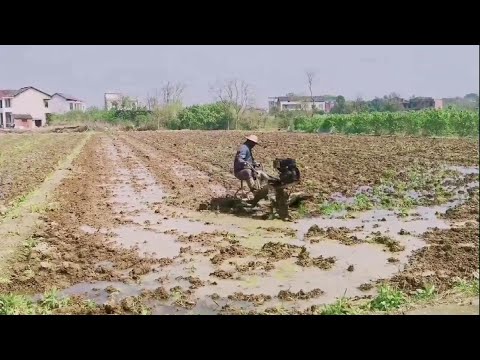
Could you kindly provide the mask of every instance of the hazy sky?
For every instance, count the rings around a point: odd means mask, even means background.
[[[416,96],[449,97],[479,91],[479,46],[473,46],[317,46],[240,46],[236,45],[222,46],[159,46],[98,46],[0,46],[0,89],[13,89],[31,85],[50,93],[63,92],[82,98],[90,105],[103,106],[103,93],[107,91],[120,91],[144,100],[148,92],[161,87],[165,81],[181,81],[187,85],[183,100],[187,104],[208,102],[213,99],[209,86],[222,79],[235,77],[246,81],[253,86],[257,106],[266,107],[268,96],[284,95],[289,92],[307,93],[305,70],[315,71],[316,76],[313,87],[316,95],[331,94],[354,98],[358,96],[368,99],[395,91],[404,97]]]

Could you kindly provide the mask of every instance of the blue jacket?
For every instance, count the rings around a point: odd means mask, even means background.
[[[236,154],[234,162],[234,172],[236,173],[242,170],[246,167],[246,163],[253,165],[254,160],[253,157],[251,150],[246,144],[242,144]]]

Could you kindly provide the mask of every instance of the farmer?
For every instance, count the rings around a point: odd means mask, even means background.
[[[251,135],[246,137],[247,140],[242,144],[236,154],[234,162],[234,174],[237,179],[244,181],[246,181],[249,188],[252,192],[259,190],[255,181],[258,176],[260,176],[262,181],[264,178],[268,179],[268,175],[262,171],[255,169],[259,164],[255,162],[252,154],[252,150],[258,143],[258,137],[255,135]]]

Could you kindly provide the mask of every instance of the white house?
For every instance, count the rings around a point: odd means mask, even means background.
[[[328,101],[322,96],[281,96],[277,97],[269,98],[269,110],[275,109],[278,111],[305,110],[309,110],[313,109],[320,110],[326,112],[330,112],[334,105],[334,102]]]
[[[40,127],[46,125],[47,114],[49,114],[49,101],[51,97],[50,95],[36,88],[30,86],[15,90],[0,90],[0,128],[11,127],[15,124],[15,127],[22,128]]]
[[[62,114],[71,111],[85,111],[86,107],[85,103],[81,100],[73,96],[62,93],[53,94],[49,103],[49,108],[51,113]]]

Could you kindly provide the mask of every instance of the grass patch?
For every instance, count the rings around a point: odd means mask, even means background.
[[[330,216],[335,213],[345,210],[345,205],[341,203],[335,202],[325,202],[321,204],[319,208],[320,214],[328,216]]]
[[[305,203],[303,202],[301,202],[298,207],[298,210],[297,210],[299,217],[305,217],[309,212],[307,207]]]
[[[388,285],[381,285],[379,289],[378,295],[369,303],[367,304],[367,308],[372,310],[383,311],[389,311],[397,309],[403,305],[407,302],[407,298],[403,292],[399,290]]]
[[[41,300],[35,301],[29,297],[24,295],[10,294],[0,294],[0,315],[47,315],[55,313],[57,310],[71,306],[73,303],[69,297],[62,297],[56,288],[54,288],[44,293]],[[99,306],[91,300],[87,300],[80,304],[80,306],[88,310],[95,310]]]
[[[418,289],[417,292],[414,297],[414,300],[421,301],[428,301],[433,299],[437,296],[437,292],[435,286],[432,284],[427,284],[424,289]]]
[[[480,295],[479,290],[479,280],[477,279],[471,280],[467,280],[461,279],[456,283],[454,288],[458,291],[466,295],[471,296],[478,296]]]
[[[360,309],[353,307],[349,299],[342,297],[332,304],[324,306],[319,313],[321,315],[353,315],[360,314]]]
[[[22,295],[17,295],[10,294],[6,295],[0,295],[0,315],[29,315],[38,314],[37,310],[38,306],[28,298]]]
[[[374,206],[372,201],[368,195],[364,194],[357,194],[355,198],[354,203],[353,205],[348,207],[348,210],[359,211],[364,211],[372,209]]]
[[[42,301],[41,302],[41,307],[42,307],[48,310],[52,310],[60,308],[66,306],[68,306],[69,302],[69,298],[61,298],[56,288],[53,288],[53,289],[45,293]]]

